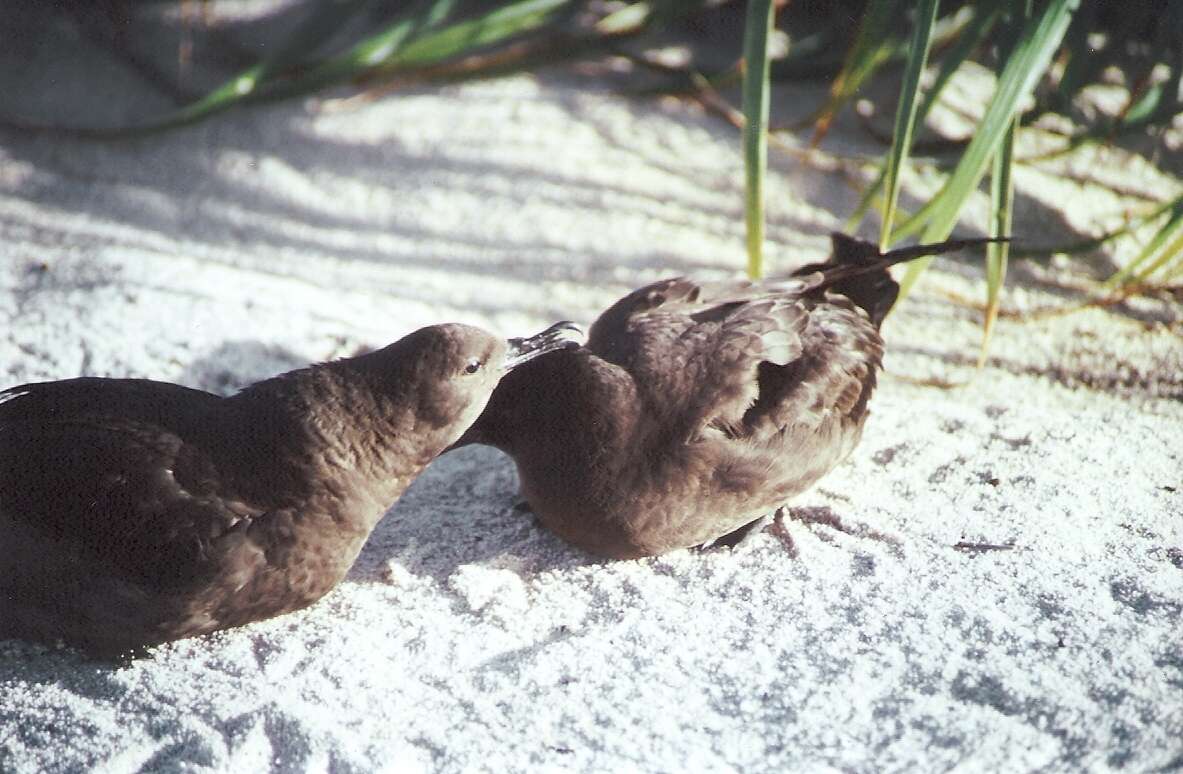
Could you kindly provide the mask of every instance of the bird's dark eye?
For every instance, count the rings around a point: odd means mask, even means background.
[[[465,374],[473,374],[480,370],[483,364],[479,359],[474,358],[469,360],[465,368]]]

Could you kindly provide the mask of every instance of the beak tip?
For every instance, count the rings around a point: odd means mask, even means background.
[[[509,339],[505,367],[511,369],[550,351],[581,347],[586,341],[586,334],[581,327],[570,321],[562,321],[531,337]]]
[[[552,326],[548,331],[554,331],[555,341],[567,346],[583,346],[586,342],[586,332],[579,326],[575,323],[570,321],[562,321]]]

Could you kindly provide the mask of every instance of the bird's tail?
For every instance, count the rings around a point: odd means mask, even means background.
[[[847,296],[857,305],[865,310],[876,327],[880,326],[897,299],[899,287],[887,270],[892,265],[926,256],[942,254],[973,246],[996,242],[1008,241],[1010,237],[955,239],[937,243],[917,245],[881,253],[876,244],[835,232],[831,234],[832,255],[826,262],[807,265],[797,270],[792,275],[800,277],[815,273],[822,274],[818,289],[830,289]]]

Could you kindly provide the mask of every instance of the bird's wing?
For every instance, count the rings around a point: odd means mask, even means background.
[[[796,361],[802,354],[801,335],[807,321],[806,309],[798,296],[809,280],[795,280],[778,284],[725,283],[701,284],[679,277],[641,288],[614,305],[593,326],[587,346],[597,355],[629,371],[663,431],[690,442],[713,429],[729,435],[741,434],[744,415],[758,398],[758,370],[762,362],[783,365]]]
[[[210,393],[173,384],[141,379],[114,379],[83,377],[59,381],[25,384],[0,391],[0,426],[17,421],[115,418],[142,422],[186,434],[208,422],[208,414],[222,399]]]
[[[586,346],[612,362],[618,350],[626,354],[634,349],[632,328],[636,317],[655,311],[695,313],[730,303],[754,299],[769,294],[771,288],[782,290],[789,287],[804,287],[807,278],[795,278],[783,287],[766,283],[758,284],[748,281],[697,282],[684,277],[677,277],[656,282],[638,289],[624,296],[600,315],[590,329]]]
[[[783,365],[762,365],[759,376],[759,397],[745,417],[745,424],[753,434],[774,433],[798,426],[814,431],[825,420],[833,418],[861,421],[876,383],[876,371],[882,365],[883,342],[866,312],[845,296],[827,292],[822,298],[805,300],[804,325],[800,332],[800,352],[798,357]]]
[[[32,385],[12,391],[0,408],[0,519],[25,523],[65,549],[105,558],[108,562],[159,586],[200,575],[209,545],[240,522],[264,512],[257,505],[228,498],[220,486],[214,452],[186,440],[184,433],[167,426],[199,422],[200,407],[172,411],[165,422],[157,423],[134,417],[113,417],[109,411],[81,407],[87,399],[51,385]],[[148,406],[141,413],[160,413],[165,400],[140,384],[136,388]]]

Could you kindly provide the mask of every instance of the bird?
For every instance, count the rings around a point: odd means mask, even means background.
[[[633,559],[737,538],[846,459],[859,442],[885,349],[879,330],[900,289],[886,269],[896,263],[1001,239],[961,239],[882,252],[872,243],[834,232],[830,259],[803,267],[781,280],[698,282],[682,276],[655,282],[626,295],[597,317],[582,347],[547,353],[504,378],[483,412],[455,445],[485,444],[498,448],[515,460],[524,505],[548,530],[585,551],[611,559]]]
[[[142,655],[153,645],[266,619],[310,605],[342,581],[377,522],[423,468],[455,440],[479,414],[499,380],[512,369],[548,351],[578,343],[583,333],[571,323],[559,323],[530,338],[504,340],[478,328],[453,323],[422,328],[384,348],[270,377],[227,397],[168,383],[147,380],[86,377],[20,385],[0,392],[0,638],[66,643],[101,658]]]

